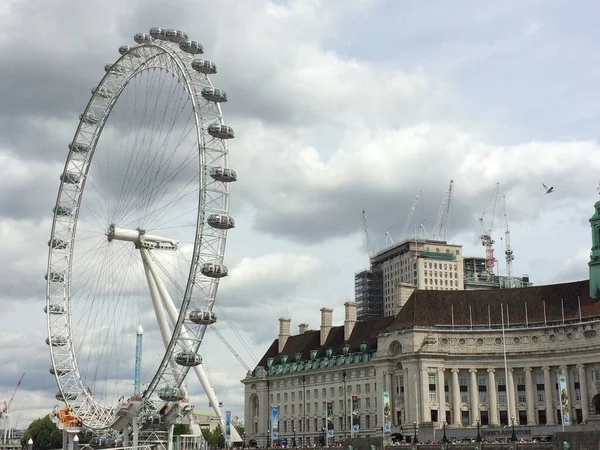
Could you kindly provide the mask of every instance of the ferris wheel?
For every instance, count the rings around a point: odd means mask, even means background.
[[[50,370],[58,385],[57,400],[65,402],[88,430],[118,429],[120,406],[125,398],[138,400],[140,417],[151,425],[160,423],[159,413],[169,404],[185,401],[189,397],[183,381],[191,367],[202,377],[200,347],[207,327],[218,319],[213,311],[219,280],[229,274],[223,262],[227,231],[236,225],[229,213],[229,184],[237,180],[237,173],[229,167],[227,141],[235,136],[233,129],[225,124],[220,105],[228,100],[225,92],[213,86],[209,76],[217,73],[216,64],[200,57],[204,48],[182,31],[153,27],[149,33],[135,34],[136,45],[119,47],[120,58],[105,67],[105,72],[82,113],[62,173],[52,223],[46,279],[47,338],[52,364]],[[141,324],[144,331],[144,351],[142,360],[143,388],[135,393],[133,383],[136,337]],[[208,393],[211,403],[217,403],[213,393]]]

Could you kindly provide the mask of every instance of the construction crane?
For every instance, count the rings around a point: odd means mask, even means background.
[[[0,417],[4,422],[4,430],[2,442],[5,446],[9,442],[12,433],[12,429],[10,421],[9,412],[10,407],[15,397],[17,391],[20,386],[25,374],[24,372],[20,378],[9,400],[3,402],[2,406],[0,406]]]
[[[418,203],[420,198],[420,194],[416,195],[413,201],[412,205],[410,209],[405,223],[400,237],[400,242],[403,242],[407,237],[408,230],[411,223]]]
[[[25,373],[23,373],[18,381],[18,382],[12,394],[12,395],[8,401],[4,401],[2,407],[0,407],[0,418],[3,418],[6,414],[7,416],[10,407],[15,397],[17,391],[20,386],[23,379],[25,375]]]
[[[363,219],[363,223],[366,241],[369,263],[370,265],[370,259],[373,254],[373,249],[372,242],[370,236],[366,212],[365,210],[362,210]]]
[[[510,288],[514,287],[512,275],[512,261],[514,261],[514,256],[513,252],[511,248],[510,237],[510,232],[508,223],[506,203],[506,196],[503,196],[503,211],[505,230],[505,253],[507,276]]]
[[[432,233],[432,239],[437,240],[446,240],[446,222],[449,215],[451,200],[453,184],[452,178],[449,183],[449,186],[444,196],[442,203],[438,212],[438,214]]]
[[[390,242],[390,245],[394,246],[394,242],[389,232],[393,226],[392,224],[387,230],[385,233],[386,239],[386,245],[387,247],[388,238]]]
[[[494,255],[494,244],[495,242],[492,238],[492,232],[496,208],[499,189],[499,182],[497,182],[489,204],[488,203],[488,210],[483,213],[479,220],[484,231],[480,237],[482,244],[486,249],[486,256],[485,267],[488,274],[493,276],[496,262]],[[491,212],[491,218],[487,224],[485,221],[485,217],[487,212]],[[489,207],[492,203],[493,205],[491,211]]]

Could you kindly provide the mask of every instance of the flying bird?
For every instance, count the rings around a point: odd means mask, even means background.
[[[547,185],[543,184],[544,191],[545,189],[544,195],[552,193],[554,191],[554,187],[553,186],[549,187]]]

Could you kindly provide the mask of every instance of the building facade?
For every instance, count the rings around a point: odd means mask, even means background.
[[[280,319],[280,333],[254,370],[244,379],[246,436],[263,446],[273,440],[272,407],[278,406],[278,437],[296,440],[298,444],[318,443],[325,433],[328,404],[333,411],[334,440],[340,440],[352,434],[350,412],[357,405],[360,428],[354,435],[373,436],[383,432],[383,392],[389,394],[391,433],[412,434],[418,429],[419,437],[433,437],[432,431],[444,427],[451,429],[490,429],[511,425],[534,429],[550,425],[600,422],[600,248],[600,205],[598,201],[591,222],[593,231],[590,280],[522,289],[470,290],[415,290],[396,315],[361,322],[356,320],[356,303],[346,302],[344,326],[333,326],[331,320],[332,309],[322,308],[320,329],[311,331],[304,323],[296,335],[290,335],[290,319]]]

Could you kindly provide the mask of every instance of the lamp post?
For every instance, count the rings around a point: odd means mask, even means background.
[[[326,438],[327,439],[326,433],[326,429],[324,427],[321,429],[322,433],[322,446],[325,447],[327,446]]]
[[[512,416],[512,430],[511,441],[515,442],[516,440],[517,442],[517,437],[515,431],[515,418],[516,417]]]
[[[343,369],[342,374],[344,389],[344,418],[343,422],[344,434],[344,439],[346,439],[346,432],[348,427],[347,424],[348,419],[347,414],[347,384],[346,378],[347,374],[345,370],[344,371]]]
[[[446,433],[446,420],[444,419],[442,423],[443,423],[443,432],[442,443],[446,444],[449,442]]]
[[[482,439],[480,432],[480,420],[479,417],[476,421],[477,429],[477,434],[476,441],[481,443]]]
[[[293,436],[292,447],[296,447],[296,429],[294,426],[293,431]]]
[[[415,421],[413,421],[413,428],[414,433],[413,435],[415,444],[417,441],[418,443],[417,430],[417,422]]]

